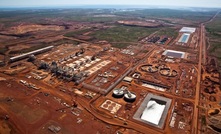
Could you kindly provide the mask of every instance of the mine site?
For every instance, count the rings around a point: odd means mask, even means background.
[[[55,133],[62,134],[136,134],[216,134],[221,133],[221,70],[220,49],[221,14],[220,10],[216,9],[205,11],[186,11],[163,9],[75,9],[41,9],[31,10],[27,9],[21,10],[0,10],[0,113],[0,134],[51,134]]]

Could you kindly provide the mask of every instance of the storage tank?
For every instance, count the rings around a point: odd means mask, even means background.
[[[125,95],[124,93],[124,100],[127,102],[134,102],[136,99],[136,94],[128,91]]]
[[[122,98],[124,95],[124,90],[120,89],[114,89],[113,92],[112,96],[115,98]]]

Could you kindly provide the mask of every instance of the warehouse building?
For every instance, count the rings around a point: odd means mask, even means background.
[[[191,34],[195,32],[196,30],[196,28],[188,27],[182,27],[182,29],[178,32],[183,33],[190,33]]]
[[[165,50],[162,55],[169,56],[167,57],[180,58],[185,58],[185,54],[187,53],[184,52],[172,50]]]
[[[50,50],[55,46],[50,46],[43,48],[39,49],[26,53],[13,57],[10,58],[9,62],[13,62],[27,58],[32,55],[39,54]]]

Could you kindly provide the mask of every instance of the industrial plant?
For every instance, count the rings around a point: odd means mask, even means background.
[[[50,10],[50,15],[70,13],[69,15],[51,18],[42,18],[38,20],[39,15],[48,15],[43,11],[37,10],[36,20],[25,23],[15,22],[14,26],[0,32],[0,39],[10,35],[12,40],[5,41],[6,47],[1,52],[6,51],[0,57],[0,127],[0,131],[10,129],[7,133],[47,134],[51,133],[74,134],[148,134],[204,134],[220,132],[221,106],[220,74],[217,68],[219,66],[216,58],[208,56],[206,46],[212,45],[205,41],[204,24],[197,24],[193,21],[187,21],[181,18],[177,19],[147,17],[148,11],[139,10],[95,9],[91,9],[81,16],[75,13],[81,13],[83,9],[69,10]],[[28,24],[36,21],[40,24]],[[126,12],[134,17],[127,16]],[[34,11],[29,11],[26,15]],[[0,25],[3,30],[4,25]],[[78,20],[71,21],[74,18]]]

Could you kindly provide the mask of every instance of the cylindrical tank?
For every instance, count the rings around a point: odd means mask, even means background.
[[[124,100],[127,102],[134,102],[136,99],[136,94],[131,92],[127,92],[129,93],[124,94]]]
[[[124,95],[124,91],[120,89],[114,89],[113,92],[112,96],[115,98],[122,98]]]

